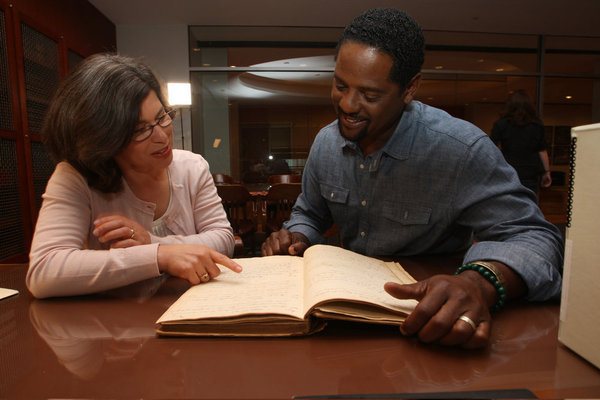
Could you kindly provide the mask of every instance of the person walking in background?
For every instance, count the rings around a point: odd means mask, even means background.
[[[527,93],[523,90],[517,90],[508,97],[505,109],[499,120],[494,123],[491,134],[491,138],[500,148],[507,162],[515,168],[522,184],[533,191],[537,199],[539,187],[549,187],[552,182],[549,166],[549,160],[543,123],[537,115],[534,105]]]

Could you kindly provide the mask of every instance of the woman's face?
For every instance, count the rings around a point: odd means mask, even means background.
[[[151,174],[160,172],[168,167],[172,160],[173,128],[173,124],[163,127],[156,123],[162,118],[171,118],[165,115],[165,110],[155,92],[151,91],[141,104],[140,116],[136,131],[131,141],[123,151],[114,157],[125,176],[128,172],[147,173]],[[144,140],[138,142],[136,139],[144,129],[154,125],[149,137]]]

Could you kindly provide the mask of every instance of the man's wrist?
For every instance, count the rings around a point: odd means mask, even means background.
[[[500,270],[493,265],[492,263],[484,261],[475,261],[470,263],[464,264],[455,272],[456,275],[464,273],[469,273],[469,276],[475,279],[476,275],[472,273],[479,275],[479,287],[482,288],[482,292],[487,301],[491,311],[497,311],[506,303],[506,294],[504,285],[505,281],[504,277]],[[487,282],[487,284],[483,283],[481,282]]]

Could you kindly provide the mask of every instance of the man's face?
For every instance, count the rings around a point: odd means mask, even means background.
[[[334,106],[338,115],[339,129],[342,136],[360,144],[378,142],[382,145],[391,135],[399,120],[406,104],[412,100],[413,91],[405,90],[388,78],[393,62],[390,56],[366,45],[353,42],[346,42],[340,48],[336,63],[331,95]]]

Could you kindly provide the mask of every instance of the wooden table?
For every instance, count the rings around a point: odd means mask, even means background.
[[[188,286],[183,280],[172,278],[156,279],[101,295],[35,301],[24,287],[25,265],[0,265],[0,286],[18,289],[21,294],[0,301],[0,398],[259,398],[264,399],[300,396],[413,393],[453,392],[456,398],[464,398],[464,391],[495,390],[525,388],[541,398],[600,398],[600,371],[556,341],[560,307],[556,303],[534,304],[511,304],[495,317],[491,345],[483,351],[472,351],[421,344],[417,340],[400,336],[396,328],[336,322],[330,323],[323,332],[309,337],[270,339],[185,338],[158,338],[154,332],[154,322]],[[422,257],[399,260],[418,279],[428,275],[424,268],[435,272],[452,270],[461,259],[456,257]]]

